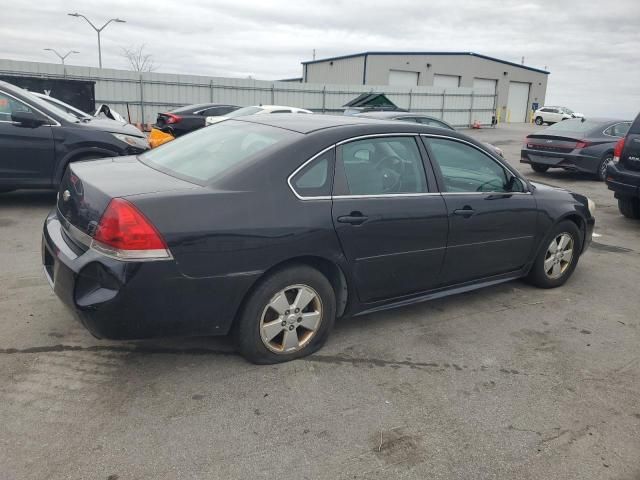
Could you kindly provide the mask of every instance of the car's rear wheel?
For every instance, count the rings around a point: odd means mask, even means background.
[[[297,265],[277,271],[262,281],[252,293],[245,304],[234,328],[234,335],[238,351],[251,362],[259,364],[269,364],[278,363],[306,356],[319,349],[325,342],[335,321],[336,308],[335,293],[331,284],[323,274],[309,266]]]
[[[543,125],[544,121],[543,123],[543,118],[540,116],[539,116],[535,118],[535,121],[536,125]]]
[[[634,198],[618,198],[618,204],[619,210],[623,216],[627,218],[634,219],[640,219],[640,199]]]
[[[546,172],[549,168],[548,166],[539,164],[531,164],[531,167],[535,172],[542,173]]]
[[[596,173],[596,178],[601,181],[605,181],[607,173],[607,167],[613,160],[613,153],[606,153],[603,157],[599,165],[598,164],[598,169]]]
[[[544,245],[536,258],[527,278],[530,283],[541,288],[554,288],[563,285],[572,274],[577,264],[582,248],[582,236],[579,228],[574,222],[566,220],[559,223],[555,226],[545,241]]]

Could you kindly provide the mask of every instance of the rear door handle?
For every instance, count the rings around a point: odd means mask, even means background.
[[[466,206],[462,209],[457,209],[452,212],[456,215],[460,215],[464,217],[464,218],[468,218],[475,214],[475,210],[468,206]]]
[[[346,223],[354,225],[360,225],[369,219],[368,217],[359,212],[351,212],[350,215],[341,216],[336,219],[340,223]]]

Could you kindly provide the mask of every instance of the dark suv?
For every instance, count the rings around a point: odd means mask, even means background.
[[[20,188],[56,188],[68,163],[75,161],[142,153],[150,147],[143,133],[132,125],[108,119],[91,118],[80,119],[72,115],[25,90],[0,80],[0,191],[9,191]]]
[[[627,218],[640,219],[640,113],[636,118],[625,136],[616,143],[614,154],[614,161],[608,165],[606,181],[608,188],[614,191],[615,198],[617,198],[620,212]]]

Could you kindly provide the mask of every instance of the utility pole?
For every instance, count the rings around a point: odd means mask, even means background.
[[[85,16],[76,12],[77,13],[68,13],[69,16],[75,17],[82,18],[96,31],[97,35],[98,43],[98,47],[99,67],[102,68],[101,47],[101,33],[111,22],[122,23],[126,23],[126,21],[118,18],[113,18],[109,20],[99,28],[97,27]]]
[[[65,60],[68,56],[72,54],[77,54],[81,52],[73,50],[67,52],[65,55],[60,54],[58,51],[52,48],[46,48],[43,50],[53,52],[55,55],[59,57],[63,66],[65,65]]]

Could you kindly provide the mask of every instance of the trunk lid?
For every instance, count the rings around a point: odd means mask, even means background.
[[[560,136],[540,134],[532,134],[527,136],[525,146],[526,144],[526,149],[552,153],[568,153],[574,150],[576,147],[577,142],[581,140],[582,136],[579,132],[575,135]]]
[[[150,168],[133,157],[114,157],[105,159],[70,163],[60,184],[57,201],[57,215],[67,233],[76,233],[70,237],[78,239],[77,231],[89,236],[93,235],[103,213],[112,198],[142,194],[168,191],[197,189],[201,187]]]

